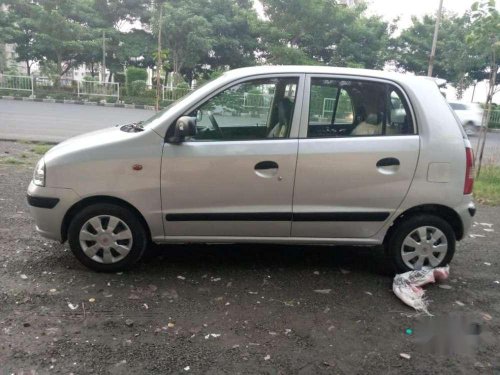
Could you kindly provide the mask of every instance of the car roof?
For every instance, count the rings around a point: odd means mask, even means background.
[[[424,80],[431,80],[440,86],[444,80],[431,77],[413,76],[415,75],[376,70],[352,68],[336,67],[323,66],[305,65],[265,65],[263,66],[259,66],[240,68],[228,71],[224,74],[232,78],[242,78],[247,76],[265,74],[293,73],[312,74],[325,74],[348,75],[386,79],[401,83],[407,83]]]

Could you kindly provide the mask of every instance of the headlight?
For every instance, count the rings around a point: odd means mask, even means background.
[[[44,187],[45,185],[45,164],[43,158],[37,163],[33,175],[33,183],[38,186]]]

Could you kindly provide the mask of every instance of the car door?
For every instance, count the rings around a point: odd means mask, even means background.
[[[179,144],[165,143],[162,157],[161,180],[162,208],[164,216],[164,229],[166,237],[210,237],[290,237],[291,226],[293,186],[297,156],[300,107],[294,103],[302,103],[303,75],[277,75],[257,77],[236,82],[194,106],[185,114],[198,117],[197,135]]]
[[[376,234],[386,221],[402,202],[409,188],[415,172],[419,153],[419,140],[412,111],[406,96],[401,88],[392,83],[379,80],[362,78],[307,75],[299,143],[299,149],[293,205],[292,237],[350,238],[367,238]]]

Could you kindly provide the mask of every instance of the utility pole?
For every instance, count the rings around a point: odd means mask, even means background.
[[[433,69],[436,50],[439,28],[441,20],[442,8],[443,4],[443,0],[440,0],[439,7],[436,20],[433,39],[430,57],[429,62],[428,72],[427,76],[431,77],[433,73]]]
[[[101,78],[102,82],[105,82],[106,80],[106,63],[105,56],[106,52],[105,39],[105,32],[103,29],[102,40],[102,74]]]
[[[161,50],[161,37],[162,15],[163,5],[161,1],[159,1],[159,5],[160,7],[159,11],[158,32],[158,44],[157,57],[157,61],[156,66],[157,64],[156,87],[156,105],[155,107],[156,111],[159,111],[160,103],[160,98],[161,70],[162,63]]]

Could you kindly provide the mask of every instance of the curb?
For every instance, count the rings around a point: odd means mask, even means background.
[[[145,105],[130,104],[120,103],[109,103],[91,102],[78,100],[54,99],[48,99],[36,98],[24,97],[4,96],[0,96],[0,99],[5,100],[27,101],[34,102],[54,103],[65,104],[71,104],[91,106],[97,106],[108,107],[121,108],[136,109],[155,110],[155,106]]]

